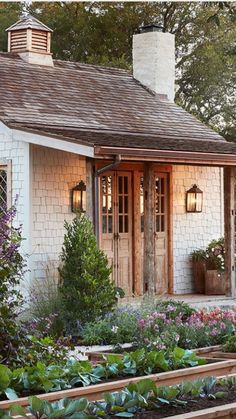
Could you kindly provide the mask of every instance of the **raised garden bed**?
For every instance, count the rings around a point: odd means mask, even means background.
[[[87,356],[90,361],[97,362],[102,361],[104,360],[104,356],[110,355],[114,355],[118,356],[123,357],[123,353],[112,352],[112,350],[110,349],[103,349],[105,350],[95,351],[89,351],[85,352],[85,356]],[[199,356],[204,356],[205,358],[214,357],[221,358],[221,356],[212,356],[212,354],[214,354],[221,349],[221,345],[216,345],[212,346],[193,349],[192,352],[196,353]],[[126,348],[124,348],[124,352],[128,352]],[[223,356],[223,358],[228,358],[224,356]],[[128,348],[131,349],[131,348],[132,347]]]
[[[236,359],[236,353],[232,352],[228,352],[222,351],[222,346],[220,345],[216,345],[218,346],[214,346],[203,348],[192,350],[199,356],[205,355],[203,356],[206,358],[211,357],[209,358],[228,359]]]
[[[86,397],[89,401],[101,400],[103,397],[103,393],[117,391],[121,390],[130,383],[135,383],[143,379],[152,379],[158,387],[165,385],[169,386],[180,383],[183,381],[192,381],[209,376],[221,377],[230,374],[236,373],[236,360],[225,360],[209,359],[209,363],[206,365],[182,369],[139,377],[127,378],[84,387],[42,394],[36,397],[44,400],[55,401],[65,397],[74,398]],[[13,401],[8,400],[0,402],[0,409],[7,409],[14,404],[18,404],[22,406],[28,406],[28,398],[24,397]]]
[[[181,413],[180,415],[168,416],[172,419],[203,419],[235,419],[236,417],[236,403],[228,403],[230,404],[217,405],[219,406],[212,407],[207,409],[197,410],[195,412],[185,413]],[[151,415],[148,419],[152,419]]]

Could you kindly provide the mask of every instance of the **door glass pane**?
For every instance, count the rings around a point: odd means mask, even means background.
[[[102,220],[102,231],[104,234],[113,232],[113,207],[112,186],[112,176],[102,176],[101,180],[102,190],[102,215],[103,213]]]
[[[121,215],[119,215],[119,233],[123,233],[123,216]]]
[[[112,213],[112,197],[113,196],[109,195],[107,197],[107,209],[108,213]]]
[[[112,217],[110,214],[108,217],[108,233],[112,233],[113,229],[112,222]]]
[[[124,194],[128,194],[128,178],[126,175],[124,178]]]
[[[161,231],[164,232],[165,230],[165,217],[163,214],[161,217]]]
[[[129,222],[128,218],[129,212],[128,181],[128,176],[118,176],[118,206],[119,226],[119,233],[127,233],[129,228]]]
[[[127,215],[128,211],[128,196],[125,196],[124,199],[124,211]]]
[[[122,183],[123,178],[124,177],[120,176],[118,178],[118,193],[121,194],[122,194],[123,190],[123,181]]]
[[[102,232],[105,233],[107,232],[107,217],[103,215],[102,218]]]
[[[156,232],[164,232],[165,230],[165,216],[166,212],[165,203],[165,181],[164,177],[156,177],[155,186],[155,191],[156,195],[155,199],[156,217]]]
[[[119,213],[122,213],[123,211],[123,198],[121,194],[119,197]]]
[[[125,233],[128,233],[128,215],[125,215],[125,219],[124,230]]]
[[[143,181],[143,177],[140,177],[140,213],[141,221],[140,219],[141,223],[141,232],[145,231],[144,230],[144,196]]]

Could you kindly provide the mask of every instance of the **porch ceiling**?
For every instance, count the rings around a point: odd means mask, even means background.
[[[227,165],[236,166],[236,143],[223,140],[188,139],[179,137],[173,138],[166,137],[165,135],[154,135],[143,134],[141,135],[122,132],[118,134],[113,132],[91,130],[59,129],[52,126],[46,127],[28,124],[28,126],[14,123],[9,127],[24,131],[43,135],[70,143],[94,148],[94,157],[101,158],[110,158],[115,155],[120,154],[123,160],[150,161],[155,161],[165,163],[170,163],[208,165],[223,166]]]

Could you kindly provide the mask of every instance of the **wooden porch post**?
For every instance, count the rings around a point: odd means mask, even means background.
[[[235,296],[235,271],[234,264],[235,242],[235,167],[225,167],[224,170],[224,227],[225,249],[225,266],[226,288],[226,296]]]
[[[88,159],[87,157],[86,162],[86,214],[90,219],[93,223],[94,222],[93,211],[94,204],[93,199],[93,168],[91,159]]]
[[[154,274],[154,238],[155,228],[154,224],[155,218],[155,202],[154,179],[154,172],[152,163],[144,163],[144,245],[143,266],[144,291],[147,287],[147,290],[150,295],[154,295],[155,291]]]

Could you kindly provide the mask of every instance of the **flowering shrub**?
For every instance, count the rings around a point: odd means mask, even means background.
[[[118,345],[118,344],[134,342],[138,335],[138,326],[137,321],[141,316],[140,311],[130,307],[117,308],[114,312],[112,312],[107,314],[104,318],[98,319],[96,321],[87,323],[84,327],[82,331],[82,335],[84,343],[89,345],[104,344],[111,344]]]
[[[25,270],[25,262],[19,251],[22,239],[21,234],[21,228],[16,228],[12,225],[16,212],[16,208],[14,205],[11,209],[0,212],[0,337],[0,362],[8,362],[9,358],[14,358],[16,355],[17,349],[23,337],[16,324],[16,318],[22,303],[22,296],[18,288],[21,279]]]
[[[225,268],[225,255],[224,240],[225,239],[221,238],[220,239],[211,241],[206,250],[205,259],[206,257],[206,266],[208,270],[216,270],[219,272],[223,272]]]
[[[171,318],[167,313],[163,313],[155,312],[139,320],[138,319],[139,333],[139,345],[147,347],[150,349],[165,349],[174,347],[177,345],[183,348],[193,348],[222,343],[227,335],[231,334],[235,331],[236,323],[236,310],[222,310],[218,308],[212,311],[201,310],[193,313],[188,317],[186,319],[180,312],[175,318]],[[169,309],[171,313],[172,308],[170,305]]]

